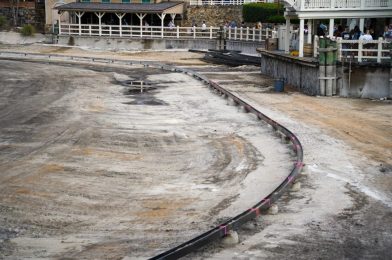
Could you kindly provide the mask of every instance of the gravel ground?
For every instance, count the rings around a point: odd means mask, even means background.
[[[284,125],[297,134],[304,147],[306,168],[301,178],[302,189],[297,192],[290,192],[278,202],[279,215],[264,215],[239,230],[240,242],[237,246],[225,246],[218,243],[202,249],[188,257],[196,259],[288,259],[390,259],[390,249],[392,245],[392,196],[391,192],[392,168],[392,126],[390,101],[363,100],[340,98],[308,97],[287,87],[285,93],[275,93],[271,90],[272,80],[259,74],[255,67],[228,68],[224,66],[206,65],[198,59],[203,56],[195,53],[173,52],[114,53],[80,50],[75,48],[51,47],[36,45],[20,47],[2,45],[0,49],[9,50],[72,54],[77,55],[82,52],[86,55],[164,61],[198,70],[220,83],[251,103],[261,111]],[[75,258],[98,258],[103,255],[112,258],[131,258],[150,255],[139,252],[138,248],[144,247],[133,237],[146,231],[127,230],[121,221],[128,218],[127,213],[115,221],[106,214],[132,204],[125,195],[118,202],[111,199],[100,201],[96,210],[84,215],[86,205],[95,199],[78,196],[64,199],[61,195],[56,201],[50,196],[62,194],[67,185],[57,192],[44,193],[58,176],[46,172],[59,172],[65,179],[74,180],[75,174],[66,177],[68,168],[55,165],[44,166],[51,154],[59,152],[64,154],[61,162],[84,165],[83,172],[94,172],[93,180],[74,181],[83,192],[90,188],[87,184],[99,182],[103,175],[96,172],[98,165],[88,171],[84,168],[88,163],[83,157],[96,157],[99,161],[115,159],[115,168],[119,167],[118,154],[124,147],[117,151],[97,149],[93,151],[82,150],[71,156],[63,146],[73,142],[77,145],[83,135],[79,135],[78,141],[63,137],[58,128],[58,137],[51,135],[45,149],[41,150],[42,140],[30,138],[31,132],[44,137],[45,131],[56,131],[56,124],[52,122],[49,130],[39,116],[34,126],[22,124],[12,134],[22,139],[14,142],[13,152],[1,153],[2,167],[13,155],[23,157],[24,163],[13,162],[8,173],[12,178],[1,187],[6,191],[1,198],[0,221],[8,224],[1,231],[0,252],[10,258],[35,254],[42,258],[52,256],[41,248],[57,248],[55,256]],[[241,156],[232,148],[229,157],[235,157],[238,166],[241,158],[258,168],[263,164],[267,154],[260,151],[263,145],[251,139],[252,129],[241,134],[243,123],[230,130],[237,140],[228,139],[217,141],[218,147],[211,145],[202,138],[192,143],[194,157],[215,165],[223,158],[205,158],[204,149],[226,150],[238,142],[249,149]],[[98,94],[107,95],[107,90],[87,88],[82,94],[72,90],[73,95],[62,97],[76,115],[70,115],[69,111],[62,113],[64,118],[56,116],[50,120],[67,122],[66,118],[80,116],[73,129],[85,128],[92,123],[102,125],[96,113],[104,108],[105,113],[116,110],[115,102],[105,102],[94,100]],[[33,214],[25,215],[29,205],[46,197],[45,202],[71,203],[75,198],[87,200],[78,203],[81,211],[69,213],[70,223],[43,221],[36,223]],[[253,194],[236,185],[239,180],[243,184],[252,174],[248,173],[245,179],[232,178],[224,180],[212,187],[231,187],[222,203],[211,212],[223,218],[233,212],[238,205],[239,199],[248,197],[242,194]],[[145,232],[147,241],[157,251],[182,240],[193,232],[166,231],[164,227],[150,225],[150,232],[157,233],[167,232],[172,235],[156,238]],[[70,243],[65,239],[58,241],[44,233],[34,232],[44,226],[55,234],[77,229],[83,231],[84,225],[96,222],[101,223],[91,225],[96,241],[89,240],[83,235],[73,235]],[[211,204],[207,203],[191,208],[199,222],[189,225],[195,228],[215,222],[210,215],[197,212],[204,207],[211,209]],[[206,113],[227,105],[208,93],[198,113]],[[96,82],[97,74],[87,70],[79,73],[78,80]],[[55,207],[43,204],[36,211],[51,214],[47,219],[56,219]],[[18,106],[13,106],[2,117],[15,113],[16,107],[20,107],[29,112],[28,103],[20,101]],[[169,202],[170,208],[188,211],[189,204],[173,203]],[[177,186],[165,187],[165,192],[183,188],[188,177],[184,176],[183,182],[179,181]],[[95,135],[93,130],[77,130],[89,132],[88,137],[95,141],[100,140],[105,132]],[[167,209],[148,201],[150,213]],[[205,193],[211,186],[200,191],[193,197],[206,196],[207,200],[216,199]],[[211,121],[212,126],[205,129],[206,139],[218,127]],[[83,95],[87,96],[92,104],[78,104],[77,100]],[[43,117],[47,120],[56,110],[50,105]],[[54,80],[60,81],[68,76],[62,69],[55,72],[61,72]],[[282,156],[287,156],[284,148],[270,149]],[[37,190],[32,191],[23,190],[24,185],[34,185]],[[184,77],[181,81],[193,86],[198,84]],[[170,100],[177,91],[170,92],[170,87],[165,87]],[[234,116],[224,115],[229,122],[241,114],[236,112]],[[214,102],[212,110],[205,109],[204,103]],[[52,99],[50,92],[44,98],[50,103]],[[123,225],[114,227],[110,224],[117,221]],[[109,93],[120,95],[116,87]],[[120,179],[113,186],[126,184]],[[104,204],[119,203],[119,206],[104,206]],[[84,117],[82,111],[95,114]],[[103,123],[116,113],[104,117]],[[112,189],[107,193],[122,194]],[[154,73],[161,80],[167,77]],[[190,224],[181,218],[178,223]],[[107,76],[109,82],[116,78],[112,74],[111,78]],[[196,90],[192,86],[189,96]],[[158,95],[159,102],[166,101]],[[97,214],[107,207],[102,215]],[[70,74],[72,80],[77,76]],[[160,220],[166,216],[158,215]],[[169,241],[162,245],[164,239]],[[153,190],[145,193],[158,192]]]

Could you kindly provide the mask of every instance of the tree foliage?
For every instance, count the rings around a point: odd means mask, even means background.
[[[283,16],[278,14],[283,14],[284,10],[284,9],[283,5],[275,3],[250,3],[248,4],[243,5],[243,18],[245,22],[260,22],[264,23],[266,22],[270,22],[269,19],[270,17],[274,16],[273,20],[281,21],[285,20]],[[282,18],[277,18],[277,16],[279,16]]]

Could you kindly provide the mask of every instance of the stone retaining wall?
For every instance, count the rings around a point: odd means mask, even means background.
[[[188,6],[186,9],[183,21],[182,22],[182,26],[192,26],[193,21],[198,25],[196,26],[201,26],[202,22],[205,21],[207,26],[223,26],[227,22],[236,21],[237,24],[240,25],[242,21],[242,5],[236,6]]]

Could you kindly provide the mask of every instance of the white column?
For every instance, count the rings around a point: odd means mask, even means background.
[[[166,13],[162,13],[161,15],[159,14],[157,14],[161,20],[161,38],[163,38],[164,34],[164,19],[166,15]]]
[[[300,19],[300,26],[299,31],[300,29],[299,38],[299,57],[303,57],[304,55],[303,51],[304,49],[304,19]]]
[[[285,53],[289,53],[290,45],[290,19],[286,18],[286,27],[285,44]]]
[[[101,18],[103,17],[105,13],[99,12],[97,13],[96,11],[95,14],[98,18],[99,20],[99,36],[103,35],[102,34],[102,33]]]
[[[83,34],[81,32],[81,17],[83,16],[84,12],[75,12],[75,13],[78,18],[79,31],[79,35]]]
[[[143,19],[146,15],[147,14],[140,13],[136,13],[136,14],[140,21],[140,37],[143,37]]]
[[[329,35],[328,35],[330,38],[333,37],[334,29],[334,20],[333,18],[329,20]]]
[[[364,18],[360,18],[359,23],[359,28],[361,32],[365,33],[364,30],[365,19]]]
[[[307,23],[308,29],[307,43],[310,44],[312,43],[312,20],[308,19]]]
[[[119,36],[122,37],[122,19],[125,15],[125,13],[115,13],[119,20]]]
[[[59,13],[58,26],[59,24],[59,35],[61,35],[62,34],[61,29],[61,17],[63,13],[61,10]]]

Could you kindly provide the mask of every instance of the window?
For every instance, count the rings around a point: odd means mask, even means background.
[[[102,0],[102,3],[110,3],[110,0]]]
[[[142,0],[142,3],[150,3],[150,0]]]
[[[81,0],[81,2],[90,2],[90,0]]]
[[[130,0],[122,0],[122,3],[130,3]]]

